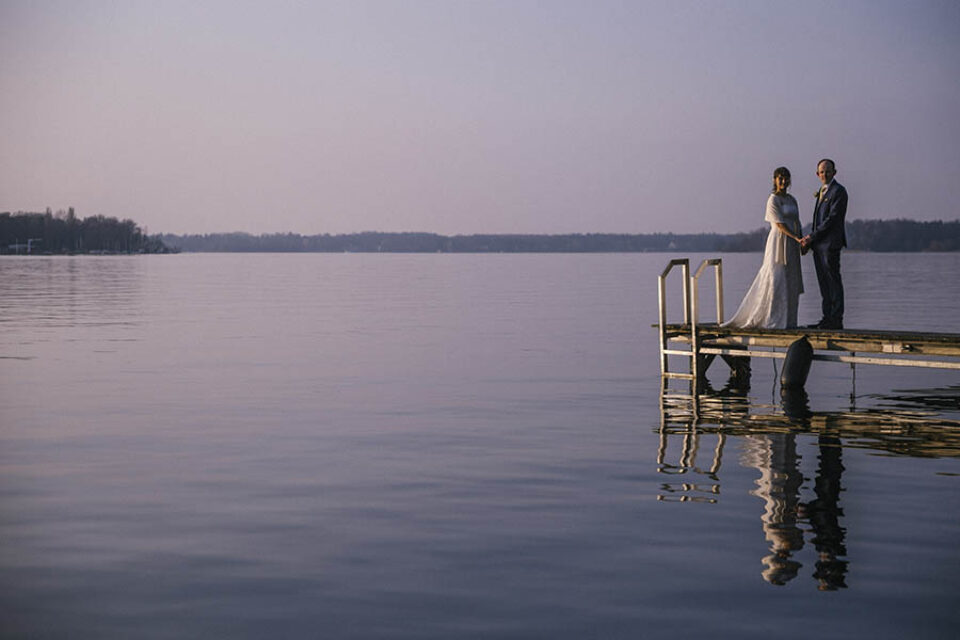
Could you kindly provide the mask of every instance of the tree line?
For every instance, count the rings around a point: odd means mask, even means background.
[[[61,210],[54,213],[48,208],[45,213],[18,212],[14,213],[6,212],[0,213],[0,253],[7,254],[132,253],[165,253],[170,251],[159,236],[149,236],[132,220],[99,215],[78,219],[72,207],[65,211]]]
[[[447,236],[433,233],[413,233],[367,232],[348,234],[303,235],[291,233],[276,234],[220,233],[200,235],[162,235],[161,239],[169,246],[192,252],[360,252],[453,253],[646,252],[748,252],[764,250],[768,227],[752,231],[727,234],[682,234],[664,233],[642,234],[484,234]],[[894,220],[856,220],[846,223],[849,248],[855,250],[885,252],[960,251],[960,221],[944,222],[940,221],[926,222],[898,219]]]
[[[336,235],[325,234],[306,236],[291,233],[254,235],[245,233],[220,233],[200,235],[161,235],[162,240],[170,246],[189,252],[381,252],[404,253],[505,253],[650,252],[676,250],[699,251],[752,251],[758,244],[762,249],[765,232],[755,232],[723,235],[713,234],[691,235],[663,234],[487,234],[446,236],[432,233],[402,232],[362,232]]]
[[[747,232],[724,234],[685,234],[663,233],[641,234],[502,234],[446,235],[412,232],[367,232],[331,235],[220,233],[197,235],[148,234],[132,220],[98,215],[80,219],[71,208],[65,211],[38,213],[0,213],[0,253],[164,253],[180,250],[194,252],[388,252],[411,253],[498,253],[677,252],[746,252],[763,250],[768,229],[762,228]],[[960,251],[960,220],[926,222],[896,219],[892,220],[856,220],[846,223],[849,249],[881,252]]]

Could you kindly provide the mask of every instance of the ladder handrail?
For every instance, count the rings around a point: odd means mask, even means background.
[[[667,356],[664,352],[667,346],[666,327],[666,278],[673,268],[679,266],[682,272],[684,325],[689,323],[690,313],[690,270],[689,259],[685,258],[671,259],[658,278],[659,329],[661,375],[668,371],[667,362]]]
[[[724,312],[723,305],[722,258],[714,258],[703,260],[692,278],[692,286],[693,290],[692,301],[695,309],[698,303],[696,294],[698,289],[699,278],[704,270],[709,266],[715,266],[715,286],[717,321],[718,324],[722,324]]]
[[[660,312],[661,320],[665,320],[666,316],[665,299],[665,279],[674,267],[679,266],[682,268],[683,299],[684,303],[684,325],[689,322],[690,307],[689,292],[690,266],[689,259],[685,258],[671,259],[658,278],[661,293],[660,300]]]
[[[691,319],[690,323],[691,339],[691,349],[694,354],[691,358],[691,372],[696,382],[700,375],[698,358],[700,346],[697,339],[697,332],[699,299],[699,278],[705,269],[709,266],[715,267],[715,279],[717,314],[717,325],[722,324],[723,318],[722,259],[717,258],[703,260],[691,279]]]

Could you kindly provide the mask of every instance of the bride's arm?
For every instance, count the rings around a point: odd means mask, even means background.
[[[781,233],[799,243],[801,240],[801,238],[793,233],[785,224],[778,222],[773,223],[780,232]]]

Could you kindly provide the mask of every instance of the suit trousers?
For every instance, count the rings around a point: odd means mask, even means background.
[[[830,249],[820,250],[814,249],[813,254],[815,267],[822,300],[822,321],[834,324],[842,325],[844,310],[844,293],[840,270],[840,249]]]

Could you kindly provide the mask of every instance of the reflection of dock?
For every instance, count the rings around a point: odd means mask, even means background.
[[[960,334],[924,332],[853,329],[843,330],[799,329],[750,329],[723,327],[723,294],[722,263],[720,259],[704,260],[692,276],[688,259],[673,259],[659,276],[659,348],[662,382],[662,394],[666,394],[667,382],[672,379],[690,381],[690,395],[677,396],[699,400],[696,389],[713,360],[719,355],[729,364],[735,375],[749,376],[749,357],[784,358],[790,345],[805,336],[814,351],[812,360],[860,364],[936,368],[960,370]],[[709,267],[715,268],[716,322],[700,323],[698,315],[698,291],[700,275]],[[676,266],[681,270],[683,323],[668,323],[666,307],[666,279]],[[670,365],[670,357],[681,357],[689,363],[686,371],[672,371]]]
[[[751,405],[746,398],[713,394],[703,396],[696,416],[681,402],[666,402],[661,406],[660,447],[657,464],[664,464],[668,458],[678,457],[678,464],[668,467],[690,471],[698,468],[703,436],[717,437],[710,460],[701,462],[715,472],[721,462],[726,437],[734,437],[778,433],[803,433],[841,438],[847,448],[862,448],[890,455],[903,455],[919,458],[960,458],[960,422],[938,416],[935,391],[931,391],[930,403],[922,402],[920,406],[899,408],[890,410],[874,409],[811,412],[804,391],[782,394],[780,407]],[[679,446],[680,451],[668,456],[668,441],[671,437],[676,439],[673,449]],[[891,396],[888,400],[895,401],[897,397]]]
[[[718,392],[705,385],[702,390],[698,411],[693,411],[688,401],[666,399],[661,406],[660,442],[657,453],[657,472],[662,475],[658,496],[659,501],[718,504],[723,493],[730,494],[730,485],[721,489],[725,450],[743,467],[755,468],[758,474],[749,493],[764,501],[760,521],[767,547],[762,558],[761,577],[771,584],[783,585],[796,578],[804,563],[811,568],[819,590],[845,589],[849,565],[846,549],[847,532],[842,505],[843,449],[866,449],[884,454],[917,458],[960,458],[960,422],[939,417],[938,411],[945,408],[960,409],[958,388],[921,390],[877,398],[895,409],[812,412],[804,390],[782,391],[779,406],[751,404],[744,390],[728,387]],[[812,476],[803,473],[802,451],[809,451],[812,443],[816,445],[816,467]]]

